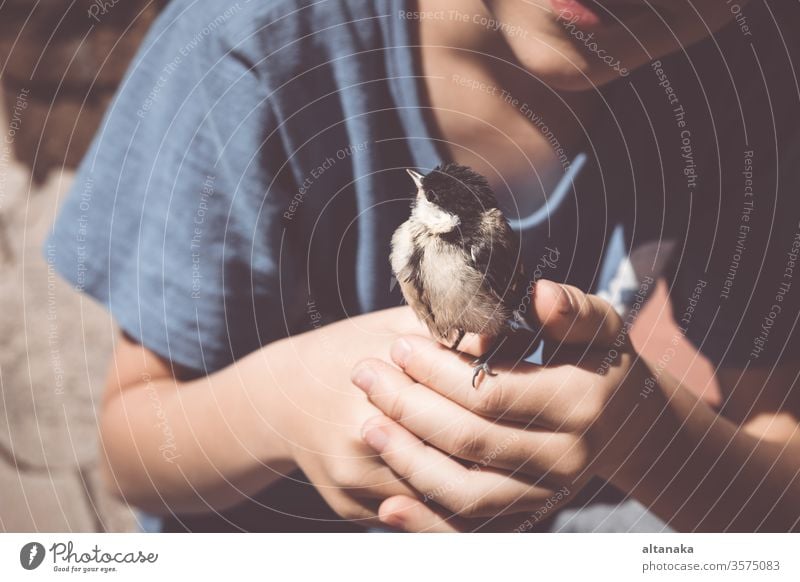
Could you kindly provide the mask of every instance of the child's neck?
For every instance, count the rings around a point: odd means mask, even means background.
[[[552,189],[563,174],[563,157],[571,158],[582,150],[598,99],[595,92],[557,92],[541,83],[519,66],[501,35],[486,28],[442,19],[424,19],[418,22],[421,57],[431,121],[452,160],[468,165],[487,176],[501,198],[506,181],[529,183],[531,188],[542,190],[531,195],[533,204]],[[484,10],[482,3],[461,0],[452,7],[442,5],[448,3],[436,0],[437,9],[472,14]],[[419,6],[422,11],[431,0],[420,0]],[[516,200],[523,207],[525,200]]]

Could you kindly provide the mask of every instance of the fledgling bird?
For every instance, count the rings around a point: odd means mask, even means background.
[[[467,332],[495,338],[489,350],[474,361],[473,388],[481,371],[491,376],[490,360],[511,333],[523,330],[538,335],[537,324],[523,306],[528,287],[523,270],[518,240],[498,206],[496,198],[486,179],[469,167],[455,164],[448,164],[437,167],[426,175],[407,169],[417,188],[410,218],[398,227],[392,238],[391,265],[406,301],[438,340],[456,350]]]

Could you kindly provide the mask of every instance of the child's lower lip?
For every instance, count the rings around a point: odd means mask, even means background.
[[[550,0],[556,14],[560,21],[568,21],[585,28],[595,28],[601,24],[601,20],[598,14],[581,0]]]

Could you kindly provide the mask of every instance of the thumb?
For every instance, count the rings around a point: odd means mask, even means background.
[[[532,296],[533,310],[545,336],[555,342],[577,345],[590,345],[594,347],[609,347],[616,341],[623,328],[623,320],[610,304],[596,295],[588,294],[573,286],[560,284],[544,279],[539,279],[533,289]],[[478,356],[485,353],[493,343],[494,338],[485,335],[467,334],[460,343],[459,349],[462,353]]]
[[[538,280],[533,291],[533,303],[535,312],[546,336],[552,340],[569,344],[591,345],[597,347],[611,346],[617,339],[623,328],[623,320],[610,304],[596,295],[588,294],[573,286],[560,284],[547,280]]]

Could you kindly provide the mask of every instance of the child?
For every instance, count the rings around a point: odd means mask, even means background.
[[[797,228],[797,201],[783,190],[797,184],[796,166],[785,161],[796,141],[797,86],[788,73],[796,43],[787,26],[798,10],[752,2],[738,15],[721,2],[494,2],[443,0],[352,2],[172,0],[149,34],[84,162],[49,243],[57,247],[56,266],[66,279],[108,306],[123,332],[111,366],[101,428],[109,484],[136,507],[165,516],[165,530],[351,530],[375,524],[378,508],[386,498],[420,498],[430,494],[397,475],[361,438],[362,424],[380,411],[349,381],[353,365],[367,357],[388,359],[391,342],[400,334],[426,332],[402,303],[388,263],[390,234],[406,218],[413,189],[405,168],[427,171],[444,160],[468,164],[488,177],[521,240],[528,272],[599,294],[623,315],[639,309],[655,279],[667,277],[679,320],[700,281],[706,286],[683,330],[728,378],[745,373],[741,384],[725,381],[731,419],[744,426],[757,414],[783,414],[788,372],[765,379],[769,370],[791,369],[798,292],[784,293],[781,315],[760,332],[780,289]],[[764,439],[788,444],[797,408],[786,425],[762,425]],[[626,529],[643,523],[638,508],[632,518],[603,526]],[[668,522],[679,503],[658,508]],[[528,511],[509,500],[504,513]]]

